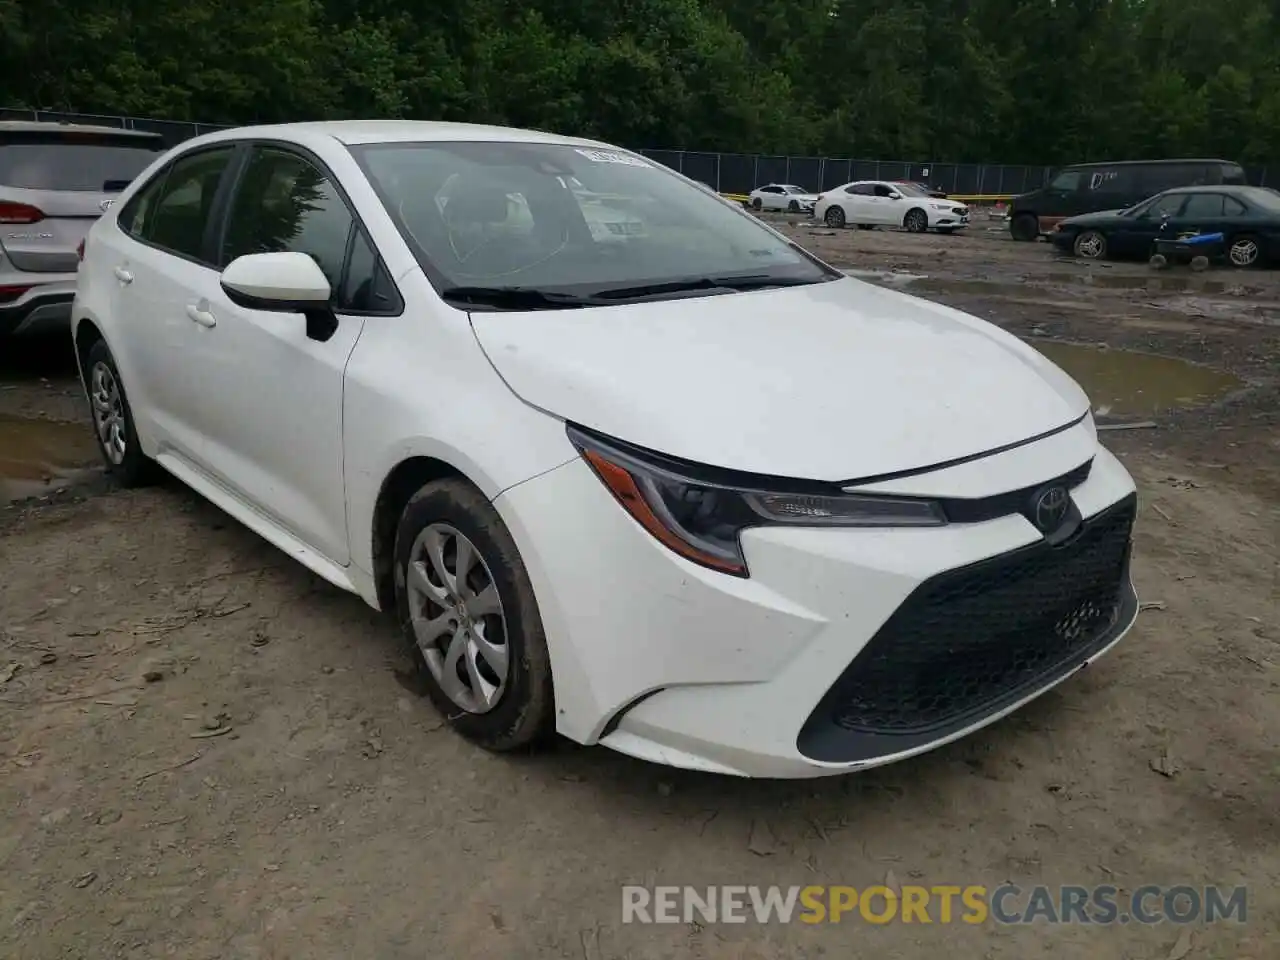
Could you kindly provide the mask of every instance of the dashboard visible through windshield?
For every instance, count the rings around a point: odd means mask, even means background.
[[[822,282],[839,276],[752,217],[649,160],[623,151],[544,143],[443,141],[369,144],[350,148],[427,274],[439,291],[467,290],[469,303],[481,302],[477,291],[501,291],[501,296],[487,295],[494,309],[596,305],[609,299],[679,294],[697,295],[751,287]]]

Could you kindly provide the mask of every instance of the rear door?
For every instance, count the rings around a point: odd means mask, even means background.
[[[188,306],[198,301],[198,291],[218,282],[211,237],[213,211],[238,145],[222,143],[181,154],[136,193],[119,213],[116,230],[105,231],[104,254],[94,258],[109,271],[117,292],[112,305],[112,350],[127,366],[123,371],[135,417],[153,440],[157,455],[176,453],[184,460],[204,466],[207,454],[199,430],[203,386],[211,375],[199,357],[211,333]]]
[[[60,130],[55,127],[49,131],[0,131],[0,251],[17,271],[33,273],[68,274],[77,271],[77,247],[92,224],[122,190],[166,148],[158,138],[93,131]]]

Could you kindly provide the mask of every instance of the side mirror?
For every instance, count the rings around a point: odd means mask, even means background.
[[[247,309],[277,312],[302,313],[306,316],[308,337],[321,341],[327,341],[337,329],[337,319],[330,306],[332,290],[322,270],[309,255],[298,252],[278,252],[245,255],[235,259],[223,270],[220,280],[222,288],[232,302]]]
[[[902,194],[896,191],[891,191],[888,195],[889,199],[895,200],[899,200],[903,198]]]

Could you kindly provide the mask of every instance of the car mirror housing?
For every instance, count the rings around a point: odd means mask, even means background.
[[[310,338],[323,341],[329,339],[337,328],[337,320],[330,306],[332,291],[328,280],[312,256],[299,252],[275,252],[243,255],[232,261],[223,271],[220,279],[221,287],[232,302],[247,309],[305,314],[307,321],[307,334]]]

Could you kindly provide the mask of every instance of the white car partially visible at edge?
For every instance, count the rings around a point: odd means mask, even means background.
[[[163,468],[319,575],[391,616],[420,667],[429,696],[456,732],[494,751],[523,749],[554,734],[666,764],[741,776],[817,777],[900,760],[978,730],[1054,687],[1112,647],[1134,623],[1138,604],[1128,571],[1136,488],[1121,464],[1099,444],[1085,393],[1057,367],[1016,337],[965,313],[847,277],[678,174],[607,144],[520,130],[454,124],[366,121],[229,129],[184,142],[146,169],[87,235],[72,318],[77,358],[104,460],[119,482],[136,485]],[[624,198],[645,229],[605,242],[581,207],[585,196]]]

